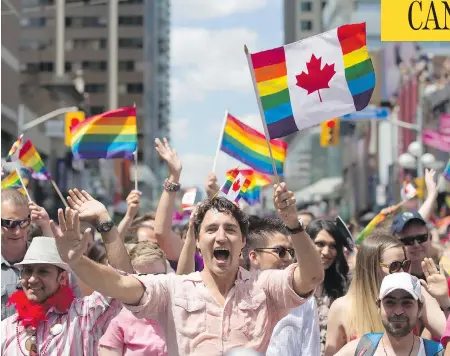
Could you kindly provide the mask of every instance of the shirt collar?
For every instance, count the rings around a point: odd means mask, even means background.
[[[239,267],[236,280],[235,282],[245,282],[251,279],[251,273],[245,269],[241,267]],[[194,272],[190,274],[183,276],[183,281],[199,282],[203,282],[203,280],[200,272]]]

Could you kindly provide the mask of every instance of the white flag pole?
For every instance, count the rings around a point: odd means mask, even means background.
[[[244,49],[248,63],[256,97],[257,99],[258,106],[264,129],[265,134],[265,138],[267,143],[272,164],[274,175],[276,178],[278,185],[280,184],[280,180],[277,172],[275,162],[274,160],[270,143],[270,138],[265,118],[261,100],[257,86],[257,83],[255,78],[254,71],[250,56],[248,49],[246,45],[244,45]]]
[[[137,192],[138,188],[138,137],[137,135],[136,145],[136,149],[134,153],[134,160],[135,166],[134,173],[135,189]],[[136,110],[136,105],[134,102],[133,106]],[[137,122],[137,113],[136,115],[136,124]]]
[[[216,150],[215,159],[214,157],[212,172],[215,174],[218,157],[222,143],[223,139],[224,131],[228,115],[229,112],[228,109],[226,109],[223,121],[221,133],[219,138],[218,145]]]
[[[33,201],[32,200],[27,189],[27,188],[24,183],[18,169],[17,168],[15,169],[17,176],[18,174],[19,179],[24,190],[28,198],[29,202]]]

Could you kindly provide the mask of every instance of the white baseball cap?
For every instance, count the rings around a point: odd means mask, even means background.
[[[410,294],[415,300],[422,301],[421,285],[418,279],[410,274],[405,272],[400,272],[387,275],[383,280],[380,288],[379,299],[381,300],[387,296],[387,295],[396,290],[403,290]]]

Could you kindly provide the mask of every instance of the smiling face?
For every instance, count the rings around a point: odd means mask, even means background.
[[[250,251],[249,256],[252,265],[256,268],[261,270],[274,269],[284,269],[290,265],[294,260],[289,251],[292,247],[288,237],[279,232],[273,232],[269,238],[268,236],[268,243],[264,246],[257,246],[256,250]],[[281,248],[283,257],[278,253],[277,248]]]
[[[404,251],[402,247],[391,247],[393,248],[389,248],[382,253],[381,258],[380,264],[381,272],[382,276],[384,277],[389,274],[390,274],[389,267],[393,262],[399,262],[403,263],[406,259],[406,256]],[[399,271],[404,272],[409,272],[409,270],[405,271],[402,269]]]
[[[212,208],[206,212],[200,225],[198,233],[197,246],[201,251],[205,267],[213,274],[217,276],[230,276],[238,270],[240,260],[239,257],[245,244],[245,239],[243,236],[238,222],[231,213],[220,212]]]
[[[3,249],[16,249],[20,250],[25,248],[27,243],[28,234],[29,234],[30,225],[29,224],[25,227],[17,226],[13,228],[1,227],[2,235],[1,243]],[[29,217],[29,209],[27,205],[22,205],[14,204],[14,202],[7,200],[2,200],[1,207],[1,218],[4,219],[16,221],[26,221]],[[22,226],[27,224],[25,222]]]
[[[428,235],[428,238],[424,237],[428,234],[427,226],[422,223],[414,221],[410,221],[412,222],[407,223],[402,232],[397,234],[398,239],[403,242],[405,241],[404,245],[406,249],[408,258],[414,263],[418,263],[422,262],[424,258],[429,257],[429,250],[431,246],[431,240]],[[414,240],[412,244],[410,244],[407,242]],[[424,242],[417,242],[422,241]]]
[[[42,303],[47,299],[56,293],[61,285],[67,284],[68,279],[68,275],[66,271],[61,272],[59,268],[53,265],[47,264],[31,264],[29,265],[24,265],[20,274],[20,279],[23,290],[30,301],[38,303]]]
[[[325,270],[327,269],[335,262],[337,255],[336,240],[325,230],[321,230],[317,235],[314,241],[315,246],[321,257],[321,261],[323,266]]]

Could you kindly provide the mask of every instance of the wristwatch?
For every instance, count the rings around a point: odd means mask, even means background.
[[[286,227],[286,228],[291,235],[299,233],[305,231],[302,221],[299,220],[299,226],[295,228],[292,229],[287,226]]]
[[[109,220],[111,221],[101,222],[96,228],[99,233],[105,232],[109,232],[115,224],[113,220]]]

